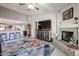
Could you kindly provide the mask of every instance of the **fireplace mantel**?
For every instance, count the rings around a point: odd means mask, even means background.
[[[67,24],[63,25],[59,25],[59,28],[75,28],[79,27],[78,24]]]

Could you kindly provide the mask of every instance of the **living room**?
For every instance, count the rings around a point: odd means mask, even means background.
[[[32,25],[33,26],[32,31],[33,37],[36,37],[34,36],[35,32],[35,28],[34,24],[36,24],[33,22],[37,22],[47,20],[51,20],[51,37],[53,41],[53,42],[55,45],[55,46],[59,47],[59,49],[65,52],[69,55],[78,55],[78,48],[77,50],[78,47],[78,37],[79,39],[78,35],[79,35],[78,29],[79,31],[78,26],[78,10],[79,8],[78,3],[71,3],[66,5],[62,8],[59,8],[61,9],[55,12],[44,14],[38,15],[34,15],[30,17],[29,17],[31,21],[29,21]],[[65,19],[65,17],[63,16],[68,15],[66,17],[70,14],[74,14],[71,16],[70,17],[70,18]],[[68,40],[69,37],[68,36],[72,37],[70,36],[74,37],[72,39],[68,44],[67,40]],[[64,39],[68,39],[66,40],[65,40],[67,43],[63,42],[65,43],[63,45],[62,38],[64,41]],[[73,46],[73,43],[71,41],[74,40],[73,42],[75,42],[76,46]],[[72,13],[69,13],[71,12],[66,10],[71,10],[72,8]],[[67,37],[64,38],[64,37],[67,32],[67,36],[66,34]],[[72,50],[75,48],[76,50]],[[68,14],[66,13],[67,11],[68,13]],[[58,40],[53,40],[56,39]],[[71,53],[74,52],[76,53]],[[33,19],[35,20],[32,20]],[[71,34],[72,33],[74,34]],[[73,52],[70,52],[71,51]]]
[[[65,55],[70,56],[79,56],[79,42],[78,44],[79,40],[78,41],[79,37],[78,38],[79,33],[78,25],[79,19],[78,21],[79,17],[78,11],[79,9],[79,4],[77,3],[0,3],[0,41],[2,46],[3,44],[3,49],[1,46],[1,50],[4,50],[3,53],[4,51],[3,55],[10,56],[16,56],[20,55],[20,56],[22,55],[27,56],[25,55],[37,56],[37,55],[32,53],[35,51],[35,50],[31,53],[33,54],[28,54],[30,53],[31,49],[30,49],[29,53],[23,54],[16,53],[15,55],[15,51],[12,50],[13,49],[16,48],[19,49],[17,47],[19,46],[24,42],[26,42],[25,45],[28,42],[33,40],[34,41],[30,43],[31,45],[29,46],[30,48],[33,43],[34,44],[38,46],[39,44],[36,44],[40,42],[40,44],[41,45],[45,44],[43,45],[50,43],[48,44],[53,44],[51,45],[56,47],[54,48],[52,47],[51,46],[52,51],[51,49],[52,53],[49,56],[55,56],[53,55],[56,54],[58,54],[59,57],[61,53],[61,55],[67,54]],[[10,43],[11,47],[10,45],[11,48],[12,44],[15,44],[14,40],[15,42],[16,40],[17,45],[13,46],[14,47],[12,49],[7,48],[6,48]],[[61,52],[59,55],[58,52],[53,53],[54,50],[55,52],[55,48],[57,48],[59,50],[63,52],[62,54]],[[9,50],[11,50],[10,55],[7,55],[9,54],[4,52]],[[21,39],[22,37],[23,41],[23,42],[19,43],[17,42],[21,42],[20,41],[16,39]],[[47,56],[46,51],[44,55],[41,56]],[[40,55],[42,54],[38,54],[38,57]],[[43,41],[44,41],[42,44],[41,42]],[[43,43],[45,42],[47,42],[48,43]],[[9,43],[8,44],[8,45],[5,44]],[[35,39],[37,40],[34,40]]]

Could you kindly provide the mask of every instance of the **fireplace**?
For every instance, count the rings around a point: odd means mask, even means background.
[[[59,32],[60,32],[58,39],[59,40],[64,43],[68,43],[66,44],[70,46],[72,45],[76,45],[74,46],[78,47],[78,33],[77,28],[73,27],[68,28],[70,27],[66,28],[65,26],[64,28],[60,28]]]
[[[77,33],[78,33],[76,28],[60,28],[59,33],[60,31],[60,34],[59,39],[62,40],[69,42],[71,37],[72,38],[75,40],[78,40],[78,36]]]
[[[62,31],[62,40],[67,41],[65,42],[70,42],[72,37],[73,38],[74,38],[73,35],[74,33],[70,31]]]

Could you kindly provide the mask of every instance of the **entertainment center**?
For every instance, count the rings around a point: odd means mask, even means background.
[[[51,36],[51,20],[43,20],[45,21],[40,21],[36,23],[36,27],[37,25],[36,30],[36,38],[39,39],[44,40],[50,42],[52,41]]]

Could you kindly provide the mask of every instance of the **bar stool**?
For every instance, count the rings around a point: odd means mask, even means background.
[[[0,39],[1,37],[2,41],[7,41],[7,34],[6,33],[2,33],[1,35],[0,33]]]
[[[1,34],[0,36],[0,56],[2,56],[2,48],[1,45],[2,47],[1,42]]]
[[[15,39],[20,39],[21,38],[20,33],[21,32],[16,32],[15,35]]]
[[[9,40],[14,40],[15,38],[15,34],[13,33],[9,33]]]

